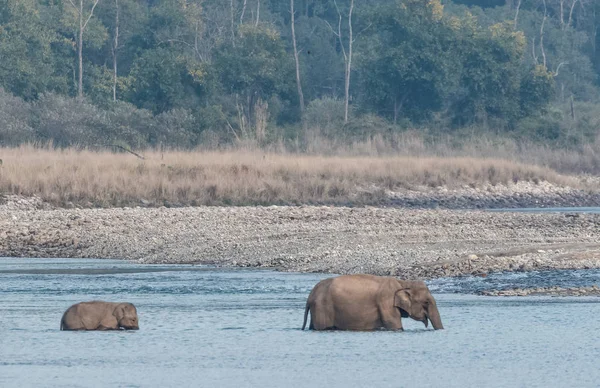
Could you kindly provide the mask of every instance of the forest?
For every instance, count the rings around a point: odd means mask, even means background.
[[[183,149],[202,147],[213,149],[237,144],[280,145],[302,151],[319,141],[356,142],[377,137],[392,148],[397,137],[410,131],[426,138],[445,136],[456,142],[483,136],[505,137],[572,149],[595,143],[600,125],[600,1],[593,0],[269,0],[0,0],[0,147],[27,143],[50,144],[56,147],[118,147],[132,150],[163,147]]]

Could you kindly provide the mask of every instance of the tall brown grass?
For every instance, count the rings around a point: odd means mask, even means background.
[[[146,203],[158,205],[168,203],[176,205],[226,204],[237,205],[253,204],[352,203],[371,204],[377,203],[385,197],[385,191],[404,188],[445,186],[451,188],[467,185],[474,187],[489,184],[505,184],[522,181],[546,181],[559,185],[579,185],[578,180],[558,173],[551,169],[498,158],[479,158],[460,156],[352,156],[348,154],[340,156],[323,156],[244,149],[221,151],[145,151],[143,161],[128,153],[68,149],[58,150],[28,146],[16,148],[0,148],[0,193],[30,196],[35,195],[58,205],[72,203],[87,206],[120,206]]]
[[[455,134],[425,134],[415,131],[408,131],[386,135],[378,134],[359,141],[345,141],[339,138],[329,139],[318,136],[309,137],[306,146],[302,148],[292,146],[284,147],[280,145],[274,149],[278,151],[285,149],[312,154],[324,155],[365,156],[395,156],[399,155],[421,157],[467,157],[481,159],[498,159],[516,161],[525,164],[547,167],[562,173],[571,174],[587,174],[600,175],[600,137],[595,142],[581,146],[565,147],[555,147],[531,140],[519,138],[512,138],[505,135],[495,135],[489,132],[474,131],[473,133],[463,134],[459,136]]]

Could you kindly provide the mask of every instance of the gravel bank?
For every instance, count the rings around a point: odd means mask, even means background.
[[[427,210],[393,208],[356,208],[305,206],[297,207],[202,207],[166,208],[54,209],[38,200],[12,197],[0,207],[0,256],[31,257],[115,258],[133,260],[144,263],[199,263],[223,266],[270,267],[285,271],[345,273],[367,273],[415,278],[428,278],[469,274],[482,275],[495,271],[511,270],[600,268],[600,215],[582,214],[499,213],[479,211]]]
[[[582,184],[589,186],[589,191],[566,186],[559,186],[546,182],[520,182],[508,185],[495,185],[487,183],[476,187],[465,186],[460,188],[450,189],[446,187],[416,187],[410,190],[406,189],[397,191],[386,191],[385,199],[381,202],[386,205],[408,208],[474,209],[523,208],[554,207],[594,207],[600,205],[600,192],[597,188],[599,183],[596,178],[580,178]]]

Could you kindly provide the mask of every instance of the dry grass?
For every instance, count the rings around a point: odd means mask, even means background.
[[[235,205],[256,204],[345,203],[376,203],[383,199],[387,189],[408,188],[419,186],[439,187],[481,186],[487,184],[504,184],[521,181],[546,181],[559,185],[576,185],[578,180],[560,175],[551,169],[498,159],[487,159],[464,157],[394,156],[315,156],[243,150],[182,152],[176,151],[165,152],[151,151],[144,152],[145,160],[138,159],[131,154],[100,151],[54,150],[29,146],[0,149],[0,157],[3,161],[0,171],[0,192],[27,196],[36,195],[55,204],[63,205],[69,202],[86,206],[118,206],[138,204],[143,200],[153,204],[171,203],[176,205],[227,204]]]
[[[319,136],[309,139],[307,146],[302,150],[312,154],[353,156],[357,155],[370,156],[389,156],[398,155],[422,157],[468,157],[480,159],[496,159],[516,161],[529,165],[547,167],[562,173],[571,174],[587,174],[600,175],[600,137],[595,142],[576,148],[557,148],[523,139],[517,139],[489,133],[474,133],[460,136],[449,134],[439,134],[428,136],[416,131],[407,131],[385,136],[379,134],[372,136],[364,141],[346,142],[340,139],[325,139]],[[276,150],[285,149],[280,145]]]

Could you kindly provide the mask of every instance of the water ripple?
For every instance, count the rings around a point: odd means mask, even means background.
[[[404,332],[314,332],[301,330],[305,301],[312,287],[320,280],[331,275],[280,273],[264,271],[188,270],[184,267],[176,271],[117,271],[134,265],[129,263],[92,260],[66,260],[0,259],[0,386],[79,386],[84,382],[99,386],[192,386],[245,387],[320,386],[343,387],[366,386],[504,387],[511,386],[544,387],[558,386],[597,387],[600,376],[597,361],[600,357],[600,333],[596,320],[581,318],[600,316],[600,298],[484,298],[467,294],[484,289],[551,285],[570,286],[592,285],[600,279],[598,270],[492,274],[487,277],[439,279],[428,282],[435,293],[445,330],[435,331],[409,319],[403,319]],[[89,299],[127,300],[136,304],[140,318],[140,330],[136,332],[59,332],[60,317],[70,304]],[[69,266],[86,269],[87,273],[68,271]],[[61,271],[39,271],[57,268]]]

